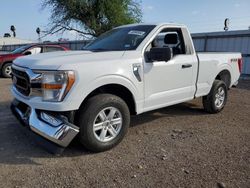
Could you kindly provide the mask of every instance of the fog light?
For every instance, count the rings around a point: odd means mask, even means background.
[[[44,112],[41,112],[40,116],[41,114],[41,119],[46,122],[53,126],[57,127],[58,126],[62,124],[63,122],[60,120]]]

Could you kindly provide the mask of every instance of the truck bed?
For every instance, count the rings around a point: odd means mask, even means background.
[[[240,74],[239,68],[238,65],[238,61],[241,57],[241,53],[227,52],[200,52],[202,53],[197,53],[197,54],[199,61],[199,67],[197,83],[197,88],[196,97],[202,96],[208,94],[211,88],[213,82],[216,77],[222,70],[226,69],[230,72],[231,78],[230,88],[231,87],[236,83],[239,78]]]

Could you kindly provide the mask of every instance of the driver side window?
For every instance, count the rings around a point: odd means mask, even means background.
[[[175,56],[181,54],[185,54],[185,46],[183,38],[181,29],[177,28],[169,28],[167,29],[163,29],[154,39],[151,44],[151,48],[157,47],[161,48],[168,47],[172,50],[173,56]]]
[[[146,62],[150,62],[154,61],[152,57],[152,50],[156,62],[158,58],[159,59],[165,59],[168,55],[170,59],[178,55],[187,54],[186,51],[184,39],[183,35],[182,30],[181,28],[164,28],[166,29],[162,29],[147,47],[145,51],[145,58]],[[170,50],[168,50],[164,48],[168,48]],[[168,52],[171,54],[166,54]]]

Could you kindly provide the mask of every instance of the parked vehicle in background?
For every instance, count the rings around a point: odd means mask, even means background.
[[[84,51],[61,52],[18,58],[13,64],[13,79],[12,92],[14,98],[11,108],[16,117],[31,130],[44,138],[62,147],[66,147],[76,135],[79,135],[79,140],[87,149],[97,152],[112,148],[122,140],[128,129],[130,122],[130,114],[134,115],[191,100],[198,97],[203,97],[203,105],[205,110],[210,113],[219,113],[226,105],[228,89],[237,83],[241,72],[242,62],[242,57],[240,53],[196,53],[189,31],[184,25],[172,24],[160,24],[156,25],[138,24],[118,27],[104,34],[85,47]]]
[[[16,58],[27,55],[32,55],[36,54],[43,53],[58,51],[65,51],[69,50],[69,49],[63,46],[58,45],[46,44],[31,44],[33,45],[28,45],[18,48],[12,52],[10,53],[4,54],[0,54],[0,72],[3,77],[10,78],[11,76],[11,67],[12,63]]]

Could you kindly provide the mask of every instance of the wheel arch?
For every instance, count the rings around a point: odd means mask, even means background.
[[[228,89],[231,87],[232,73],[232,66],[231,68],[230,64],[226,63],[222,64],[218,67],[218,70],[216,74],[215,75],[214,80],[217,80],[215,79],[219,80],[224,81]]]
[[[3,69],[6,64],[11,63],[12,65],[13,61],[4,61],[4,62],[0,64],[0,75],[3,76]]]
[[[220,71],[215,78],[215,80],[219,80],[223,81],[226,85],[228,89],[230,88],[231,84],[231,74],[229,70],[227,69],[223,69],[225,70]]]
[[[207,78],[207,83],[205,83],[209,86],[202,89],[198,90],[198,94],[196,94],[196,97],[205,96],[211,91],[213,83],[216,81],[214,80],[221,80],[225,82],[225,80],[227,80],[226,83],[228,90],[232,85],[232,67],[227,63],[223,63],[225,64],[219,64],[221,65],[217,66],[215,70],[211,71],[211,73],[208,79]]]
[[[131,114],[133,115],[137,114],[136,109],[136,104],[134,96],[130,90],[126,87],[123,85],[116,83],[110,83],[98,87],[92,91],[85,97],[80,106],[82,106],[86,103],[88,99],[94,96],[99,94],[103,94],[106,93],[115,95],[119,97],[125,101],[125,102],[128,106]]]
[[[8,63],[13,63],[13,61],[4,61],[4,62],[0,64],[0,68],[2,71],[3,66]]]
[[[123,99],[127,104],[129,108],[131,114],[136,114],[141,113],[141,112],[143,108],[143,104],[140,99],[144,98],[143,97],[138,85],[129,79],[125,77],[118,75],[105,75],[107,76],[102,76],[91,81],[89,81],[85,80],[81,81],[76,85],[78,92],[77,97],[74,93],[74,97],[80,98],[81,102],[77,104],[79,104],[78,109],[82,107],[89,98],[97,94],[102,93],[107,93],[116,95]],[[80,86],[83,85],[84,86],[86,87],[84,87]],[[79,83],[83,83],[81,85]],[[80,92],[80,97],[79,95]]]

